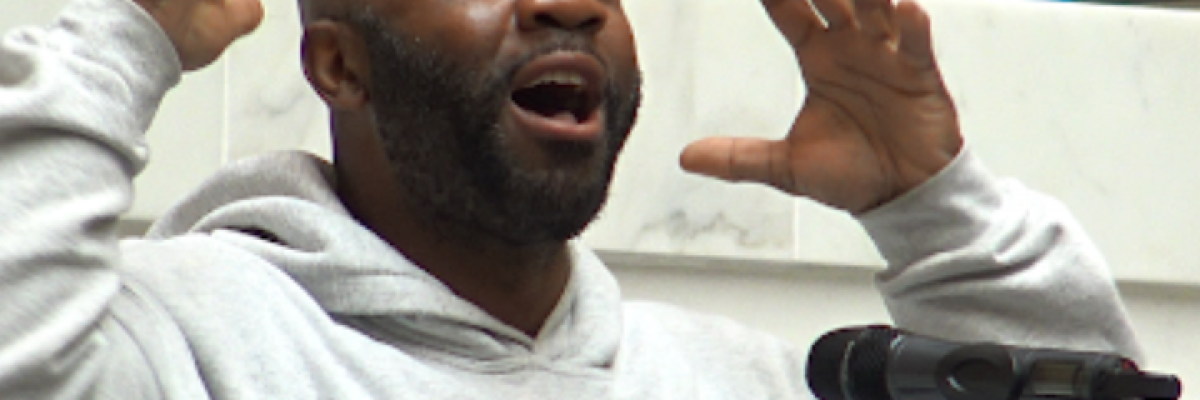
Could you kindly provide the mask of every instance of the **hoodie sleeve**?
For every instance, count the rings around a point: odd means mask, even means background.
[[[913,332],[960,341],[991,341],[1043,347],[1112,352],[1140,360],[1141,351],[1105,260],[1067,209],[1054,199],[1033,191],[1012,180],[994,178],[967,148],[951,165],[921,187],[859,218],[890,266],[876,278],[896,325]]]
[[[0,38],[0,398],[75,399],[95,396],[95,382],[113,366],[112,339],[102,333],[110,318],[110,304],[122,286],[114,267],[120,261],[114,230],[118,216],[131,206],[133,177],[145,164],[146,152],[143,136],[166,90],[178,82],[181,72],[173,47],[148,14],[128,0],[78,0],[66,8],[57,20],[45,27],[17,29]]]

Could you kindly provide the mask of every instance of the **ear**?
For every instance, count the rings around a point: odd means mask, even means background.
[[[345,25],[329,20],[321,20],[306,25],[302,46],[302,57],[305,74],[311,85],[332,110],[354,111],[363,109],[369,102],[369,60],[362,38],[352,29]]]

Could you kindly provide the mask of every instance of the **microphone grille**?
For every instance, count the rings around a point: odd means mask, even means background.
[[[806,378],[810,389],[820,400],[845,400],[841,383],[843,362],[847,355],[847,350],[863,329],[858,327],[850,329],[841,329],[829,332],[820,337],[811,347],[806,369]]]
[[[811,348],[807,364],[806,377],[810,389],[820,400],[852,400],[856,399],[893,400],[887,388],[886,368],[892,341],[900,335],[900,331],[881,325],[839,329],[827,333],[817,340]]]
[[[853,399],[870,399],[891,400],[892,398],[887,386],[887,365],[892,342],[901,334],[897,330],[885,327],[867,327],[861,332],[848,350],[847,361],[848,381],[847,388]]]

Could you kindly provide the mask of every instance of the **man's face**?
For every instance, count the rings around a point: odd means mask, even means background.
[[[483,234],[517,244],[564,240],[579,234],[595,216],[605,200],[615,160],[633,124],[640,99],[640,81],[630,29],[617,0],[402,0],[383,3],[350,19],[364,37],[371,57],[370,100],[396,179],[414,210],[448,235]]]

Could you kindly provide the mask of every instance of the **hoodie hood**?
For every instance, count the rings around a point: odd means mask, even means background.
[[[421,348],[468,361],[499,360],[532,353],[549,360],[590,367],[608,367],[615,356],[622,332],[620,294],[615,279],[595,254],[577,242],[570,243],[573,265],[571,280],[562,298],[537,338],[531,338],[461,298],[353,218],[337,197],[333,166],[312,154],[295,151],[265,155],[229,164],[159,219],[145,236],[149,239],[161,239],[188,234],[206,234],[261,257],[281,269],[305,289],[332,317],[382,341],[399,345],[417,343]]]

